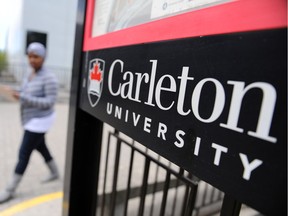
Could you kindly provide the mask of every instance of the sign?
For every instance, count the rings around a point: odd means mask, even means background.
[[[80,108],[109,124],[207,182],[230,194],[240,201],[268,214],[281,211],[285,207],[287,142],[287,92],[286,49],[283,45],[286,40],[286,29],[274,30],[201,37],[107,49],[85,52],[84,62],[89,62],[83,66]],[[92,101],[93,92],[98,92],[97,98]]]

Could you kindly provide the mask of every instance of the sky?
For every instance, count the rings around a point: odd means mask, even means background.
[[[0,0],[0,50],[6,49],[5,48],[6,40],[8,28],[10,23],[11,17],[13,17],[13,2],[14,4],[15,0]]]

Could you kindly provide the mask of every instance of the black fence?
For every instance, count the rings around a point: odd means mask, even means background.
[[[128,137],[107,125],[105,125],[101,150],[100,169],[98,182],[97,215],[105,216],[107,215],[124,216],[128,215],[151,216],[157,215],[182,216],[218,215],[220,213],[224,197],[224,193],[174,164]],[[260,214],[246,207],[242,210],[247,212],[242,215],[258,215]],[[230,210],[227,211],[222,208],[224,214],[229,215]],[[237,207],[240,211],[241,204]]]

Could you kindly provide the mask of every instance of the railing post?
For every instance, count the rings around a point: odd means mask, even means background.
[[[239,216],[240,211],[241,207],[242,204],[233,198],[229,195],[225,194],[221,210],[221,212],[220,216]]]

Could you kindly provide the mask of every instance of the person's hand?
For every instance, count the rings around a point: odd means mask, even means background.
[[[13,90],[12,94],[15,99],[18,100],[19,100],[20,96],[20,93],[17,91]]]

